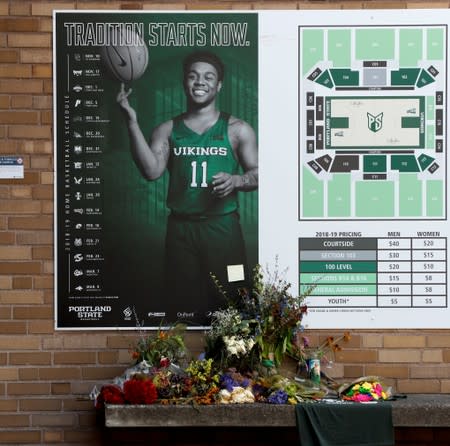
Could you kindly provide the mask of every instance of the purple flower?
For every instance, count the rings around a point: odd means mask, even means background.
[[[286,392],[282,390],[278,390],[276,391],[271,393],[266,401],[271,404],[286,404],[288,400],[288,396]]]

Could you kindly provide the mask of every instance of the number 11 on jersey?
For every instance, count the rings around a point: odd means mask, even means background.
[[[202,161],[200,165],[201,173],[201,180],[200,187],[205,188],[209,187],[208,186],[207,181],[207,161]],[[197,168],[198,162],[196,161],[192,161],[191,164],[192,170],[192,174],[190,187],[196,188],[199,187],[197,180]]]

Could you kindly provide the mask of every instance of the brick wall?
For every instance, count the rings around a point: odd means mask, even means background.
[[[134,341],[133,333],[103,332],[53,332],[53,156],[52,133],[52,61],[51,38],[53,9],[268,9],[298,9],[449,8],[449,1],[254,1],[169,1],[165,2],[101,1],[55,1],[1,0],[0,5],[0,155],[19,155],[24,158],[25,178],[20,180],[0,180],[0,444],[101,444],[102,437],[91,402],[86,397],[94,385],[110,380],[130,364],[129,347]],[[400,392],[450,393],[450,330],[414,330],[366,331],[358,330],[339,355],[330,375],[349,378],[372,374],[381,375]],[[201,351],[202,341],[200,335],[190,333],[186,342],[194,353]],[[317,331],[310,334],[314,341],[326,334]]]

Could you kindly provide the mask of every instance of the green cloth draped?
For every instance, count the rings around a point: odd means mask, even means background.
[[[391,446],[395,444],[391,404],[386,402],[374,403],[331,403],[319,402],[317,403],[301,403],[296,406],[296,419],[301,446]]]

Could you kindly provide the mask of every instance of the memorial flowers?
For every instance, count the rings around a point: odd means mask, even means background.
[[[303,334],[298,336],[297,342],[294,344],[293,348],[290,352],[291,356],[300,362],[300,364],[307,364],[308,359],[312,358],[316,358],[325,364],[334,362],[335,353],[342,350],[342,343],[347,343],[351,338],[350,333],[345,331],[342,335],[336,338],[332,336],[327,336],[318,346],[311,346],[309,338]]]
[[[160,365],[161,361],[168,363],[172,362],[179,363],[185,359],[186,353],[186,347],[184,343],[184,332],[186,328],[184,324],[178,324],[167,330],[160,329],[155,333],[145,337],[141,336],[135,347],[131,351],[132,358],[138,363],[144,361],[154,366]]]
[[[157,391],[155,386],[152,380],[145,376],[134,375],[134,377],[124,382],[123,388],[124,400],[129,404],[150,404],[154,403],[157,399]]]
[[[359,382],[353,384],[342,392],[342,399],[349,401],[360,402],[366,402],[384,400],[388,399],[390,395],[390,389],[385,390],[382,385],[377,378],[368,378],[364,378]]]
[[[301,324],[303,317],[307,312],[307,307],[304,303],[305,298],[310,294],[314,288],[308,289],[304,295],[294,295],[291,291],[291,284],[285,280],[285,271],[279,272],[277,263],[274,272],[264,271],[259,264],[254,270],[252,288],[241,288],[238,298],[232,300],[230,307],[216,312],[212,321],[211,330],[206,333],[206,355],[221,361],[222,365],[228,365],[235,366],[240,370],[247,368],[253,369],[259,365],[270,368],[279,366],[285,354],[290,352],[294,348],[293,343],[297,335],[303,328]],[[219,290],[223,289],[217,284]]]
[[[136,363],[112,384],[104,385],[97,396],[97,407],[101,408],[106,404],[219,404],[253,403],[258,402],[272,404],[295,404],[301,401],[325,397],[328,390],[298,376],[289,378],[280,373],[282,361],[287,355],[304,365],[313,355],[323,361],[332,361],[335,353],[341,349],[341,343],[350,340],[349,332],[337,338],[329,336],[316,347],[311,347],[302,325],[303,318],[307,312],[305,300],[312,292],[316,286],[310,287],[302,296],[292,293],[290,283],[285,279],[286,271],[279,272],[277,263],[274,271],[264,270],[258,265],[254,270],[252,287],[240,289],[237,296],[228,300],[228,307],[218,310],[213,314],[211,326],[205,333],[205,353],[198,359],[188,360],[184,337],[185,325],[176,325],[169,329],[160,329],[147,336],[141,336],[130,352]],[[383,393],[377,385],[367,390],[367,384],[354,383],[355,387],[345,396],[356,400],[383,398]],[[218,289],[224,291],[217,282]]]

